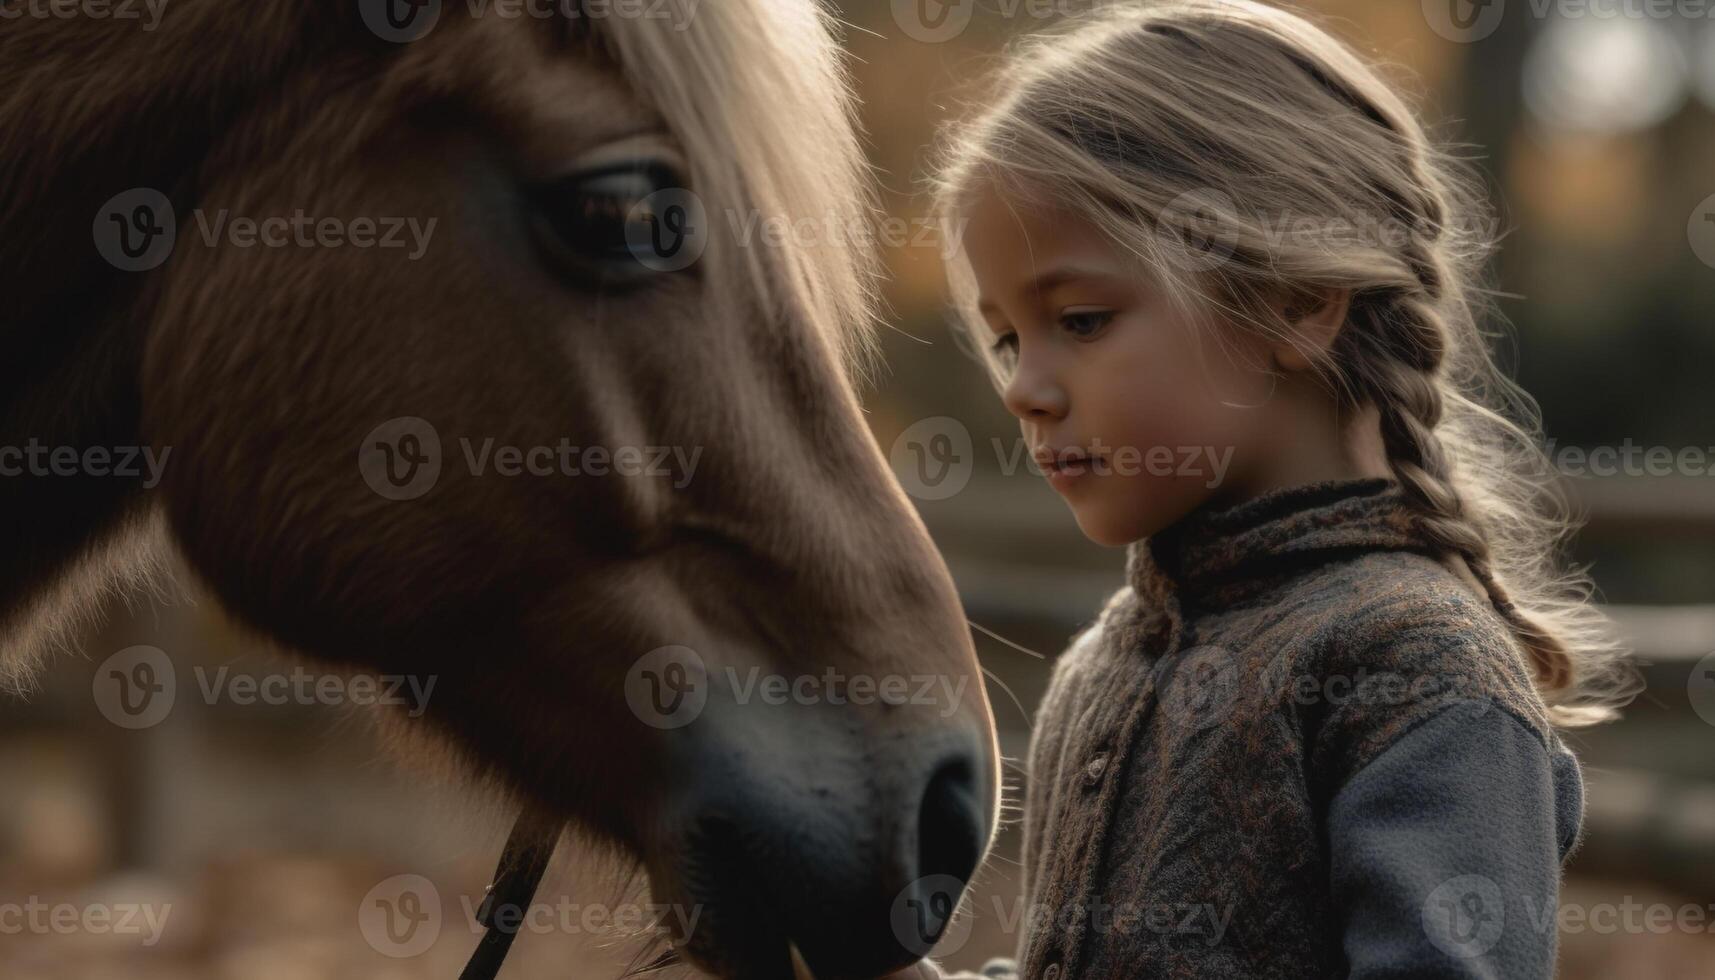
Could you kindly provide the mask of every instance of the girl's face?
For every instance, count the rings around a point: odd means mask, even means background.
[[[1193,329],[1095,227],[1067,211],[1045,206],[1025,207],[986,190],[972,203],[963,242],[978,285],[981,313],[1010,377],[1003,394],[1039,467],[1068,503],[1086,537],[1106,545],[1119,546],[1153,534],[1212,497],[1246,499],[1247,462],[1280,433],[1271,421],[1275,413],[1253,407],[1270,400],[1274,385],[1260,366],[1268,364],[1268,351],[1231,342],[1226,350],[1209,331]]]

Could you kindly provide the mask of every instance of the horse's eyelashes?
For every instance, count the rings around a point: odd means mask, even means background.
[[[533,191],[530,202],[532,223],[556,270],[584,284],[596,278],[602,285],[637,280],[652,271],[660,271],[661,222],[664,211],[677,206],[677,197],[690,195],[674,170],[663,163],[640,160],[606,165],[571,173]]]

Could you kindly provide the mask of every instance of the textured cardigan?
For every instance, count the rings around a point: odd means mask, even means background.
[[[1368,478],[1283,489],[1226,510],[1201,509],[1128,550],[1127,583],[1058,661],[1032,736],[1024,815],[1025,920],[1016,963],[993,962],[984,975],[1050,980],[1171,977],[1552,976],[1559,865],[1577,842],[1583,798],[1577,764],[1548,724],[1520,648],[1490,602],[1431,554],[1395,482]]]

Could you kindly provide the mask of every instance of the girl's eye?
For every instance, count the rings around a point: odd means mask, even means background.
[[[1061,316],[1061,325],[1074,335],[1084,339],[1092,337],[1110,323],[1116,314],[1110,310],[1093,309],[1068,311]]]
[[[532,191],[530,205],[537,237],[559,266],[580,279],[597,279],[606,284],[644,278],[658,263],[649,263],[663,231],[655,226],[667,220],[640,204],[661,191],[683,187],[684,183],[669,165],[655,160],[635,160],[598,167],[566,175]]]
[[[1005,365],[1010,365],[1017,357],[1018,338],[1016,333],[1008,333],[999,337],[991,346],[991,352]]]

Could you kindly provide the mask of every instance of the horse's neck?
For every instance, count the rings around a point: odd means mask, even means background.
[[[0,459],[0,510],[9,529],[0,556],[0,674],[40,600],[148,504],[142,477],[92,473],[90,451],[127,452],[141,446],[138,368],[151,309],[171,263],[152,273],[124,273],[101,260],[90,235],[96,214],[113,196],[139,186],[157,188],[180,205],[193,200],[198,168],[225,129],[317,43],[339,43],[337,28],[310,40],[315,25],[335,23],[346,6],[327,0],[177,0],[151,32],[141,32],[134,22],[99,18],[20,18],[0,29],[0,199]]]

